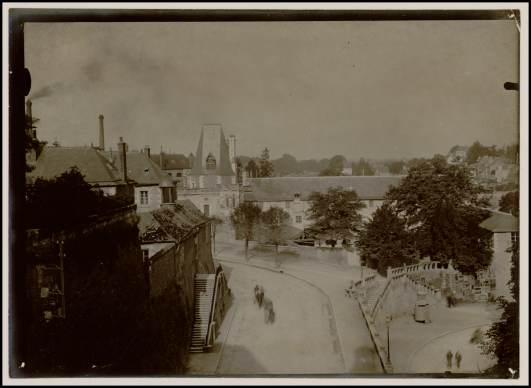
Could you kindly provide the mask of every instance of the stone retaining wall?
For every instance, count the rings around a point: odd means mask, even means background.
[[[393,367],[388,356],[387,337],[388,319],[394,319],[409,314],[413,315],[419,292],[425,293],[426,301],[432,306],[439,303],[442,299],[440,291],[431,287],[427,284],[413,279],[414,274],[429,272],[439,272],[445,270],[438,262],[401,267],[388,270],[388,277],[382,282],[383,286],[378,287],[378,283],[383,281],[375,274],[355,283],[357,292],[357,299],[366,322],[374,345],[381,362],[383,368],[386,373],[393,373]],[[376,297],[373,292],[378,292]]]

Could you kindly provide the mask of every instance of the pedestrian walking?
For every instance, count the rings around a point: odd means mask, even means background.
[[[457,368],[459,369],[461,364],[462,358],[462,356],[460,352],[458,350],[455,355],[456,363]]]
[[[448,368],[452,368],[452,363],[453,353],[449,350],[446,355],[447,365]]]
[[[263,302],[264,308],[264,320],[266,324],[271,322],[271,320],[274,314],[273,309],[273,303],[269,298],[265,297],[264,298]]]
[[[264,299],[265,292],[262,286],[259,287],[258,297],[258,301],[259,307],[263,307],[262,306]]]

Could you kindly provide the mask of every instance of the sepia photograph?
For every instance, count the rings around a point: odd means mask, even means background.
[[[146,3],[86,4],[4,3],[3,186],[3,384],[209,384],[411,384],[528,385],[528,3],[420,4],[306,4],[261,3],[262,7],[171,3],[154,7]]]

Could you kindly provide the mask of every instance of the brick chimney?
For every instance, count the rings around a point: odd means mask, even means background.
[[[123,142],[123,138],[121,137],[118,139],[120,140],[118,144],[119,162],[119,167],[121,175],[122,173],[122,178],[124,182],[127,182],[127,164],[126,151],[127,153],[126,147],[126,143]]]
[[[104,117],[101,113],[99,116],[99,147],[102,152],[105,148],[104,145]]]

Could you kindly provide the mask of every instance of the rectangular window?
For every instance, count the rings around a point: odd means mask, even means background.
[[[290,201],[285,201],[285,208],[288,209],[290,208]]]
[[[140,204],[143,205],[147,205],[148,203],[148,191],[140,191]]]
[[[374,202],[373,200],[369,200],[368,203],[368,207],[371,208],[374,206]]]
[[[209,206],[208,204],[204,204],[204,215],[207,217],[209,217]]]
[[[296,223],[302,223],[302,216],[298,215],[300,216],[296,216]]]
[[[517,232],[511,232],[511,241],[514,243],[518,244],[519,242],[519,233]]]

